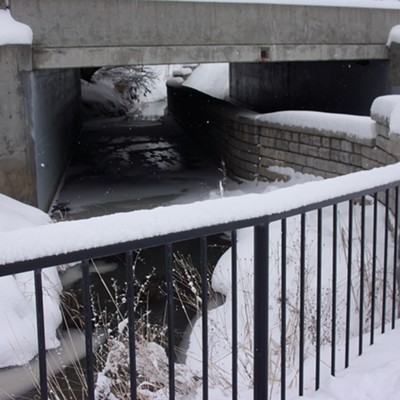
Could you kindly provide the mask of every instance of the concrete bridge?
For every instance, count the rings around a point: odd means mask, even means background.
[[[400,22],[400,8],[394,3],[394,9],[376,9],[341,7],[265,4],[166,1],[130,0],[71,0],[67,1],[37,0],[28,2],[24,0],[11,0],[13,17],[31,26],[34,33],[33,52],[33,69],[68,68],[90,66],[201,62],[232,62],[338,60],[384,59],[388,57],[388,51],[385,45],[390,28]]]
[[[304,103],[304,87],[309,88],[311,78],[315,88],[324,87],[333,97],[347,99],[349,104],[362,104],[359,108],[346,111],[362,114],[375,96],[390,93],[399,83],[397,44],[388,49],[386,45],[389,30],[400,22],[400,6],[393,2],[392,9],[378,8],[262,4],[218,3],[203,2],[126,0],[58,0],[11,0],[11,11],[15,19],[29,25],[33,31],[33,46],[0,46],[0,191],[46,210],[58,185],[80,127],[80,68],[113,65],[154,64],[198,62],[231,62],[231,95],[235,100],[265,112],[284,108],[313,107],[319,103],[320,92],[316,92]],[[276,101],[265,104],[253,98],[266,97],[265,93]],[[349,65],[354,73],[337,80]],[[324,111],[343,111],[337,108],[329,109],[329,100]],[[335,82],[344,83],[339,91]],[[5,8],[5,0],[0,0],[0,7]],[[262,93],[256,93],[254,88],[261,88]],[[320,84],[333,81],[332,86]],[[286,95],[290,91],[290,100]]]

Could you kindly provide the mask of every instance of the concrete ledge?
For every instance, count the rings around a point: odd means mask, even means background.
[[[64,68],[95,67],[113,65],[141,65],[162,64],[189,63],[237,62],[261,62],[305,61],[369,60],[380,59],[388,59],[388,48],[384,45],[339,45],[335,44],[329,45],[324,44],[302,45],[269,45],[257,44],[255,45],[198,45],[156,46],[113,46],[91,47],[34,47],[33,58],[34,69]]]

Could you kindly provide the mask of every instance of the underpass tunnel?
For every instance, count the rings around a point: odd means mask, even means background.
[[[69,161],[50,207],[50,212],[55,219],[75,219],[173,204],[203,200],[218,194],[220,183],[224,176],[224,172],[217,160],[176,123],[172,117],[168,115],[166,95],[166,82],[168,78],[182,79],[196,67],[192,65],[167,65],[169,66],[122,67],[80,70],[80,106],[82,128],[79,135],[71,148]]]
[[[191,133],[177,124],[167,111],[165,88],[166,81],[172,77],[184,80],[196,66],[192,65],[151,66],[128,66],[118,67],[33,71],[30,80],[32,110],[31,114],[32,134],[35,139],[35,154],[38,204],[40,208],[51,211],[58,218],[75,218],[170,204],[174,201],[193,201],[209,198],[211,193],[217,193],[226,173],[221,166],[221,159],[193,140]],[[231,101],[261,113],[287,110],[308,110],[361,115],[368,115],[373,98],[392,92],[389,80],[389,60],[372,60],[368,61],[350,61],[235,63],[229,65],[227,95]],[[110,211],[103,205],[110,204]]]

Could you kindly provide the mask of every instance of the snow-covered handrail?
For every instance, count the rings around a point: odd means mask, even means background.
[[[230,224],[236,224],[235,229],[260,223],[267,215],[278,219],[279,215],[293,210],[293,215],[304,207],[311,209],[313,205],[334,200],[343,201],[345,197],[353,194],[358,195],[362,192],[400,183],[400,162],[392,165],[320,181],[315,181],[289,187],[263,194],[250,194],[241,196],[203,201],[185,205],[177,205],[110,215],[83,220],[62,222],[29,228],[24,228],[0,233],[0,267],[10,264],[58,255],[67,255],[63,261],[74,261],[67,256],[71,253],[121,244],[126,244],[121,250],[126,250],[130,244],[151,246],[161,243],[161,237],[187,232],[194,232],[186,238],[201,236],[201,229],[213,227],[221,230],[202,232],[206,234],[216,233],[230,228]],[[44,266],[49,266],[44,259]]]

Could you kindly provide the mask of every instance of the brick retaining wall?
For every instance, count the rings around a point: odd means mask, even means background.
[[[394,163],[400,160],[400,135],[389,134],[388,122],[374,116],[377,138],[365,139],[329,130],[320,130],[290,125],[285,126],[257,119],[259,114],[242,108],[225,101],[211,97],[188,87],[170,84],[168,88],[168,108],[177,121],[221,159],[225,162],[229,175],[249,180],[275,180],[278,175],[267,168],[273,166],[291,167],[297,171],[318,175],[327,178]]]

